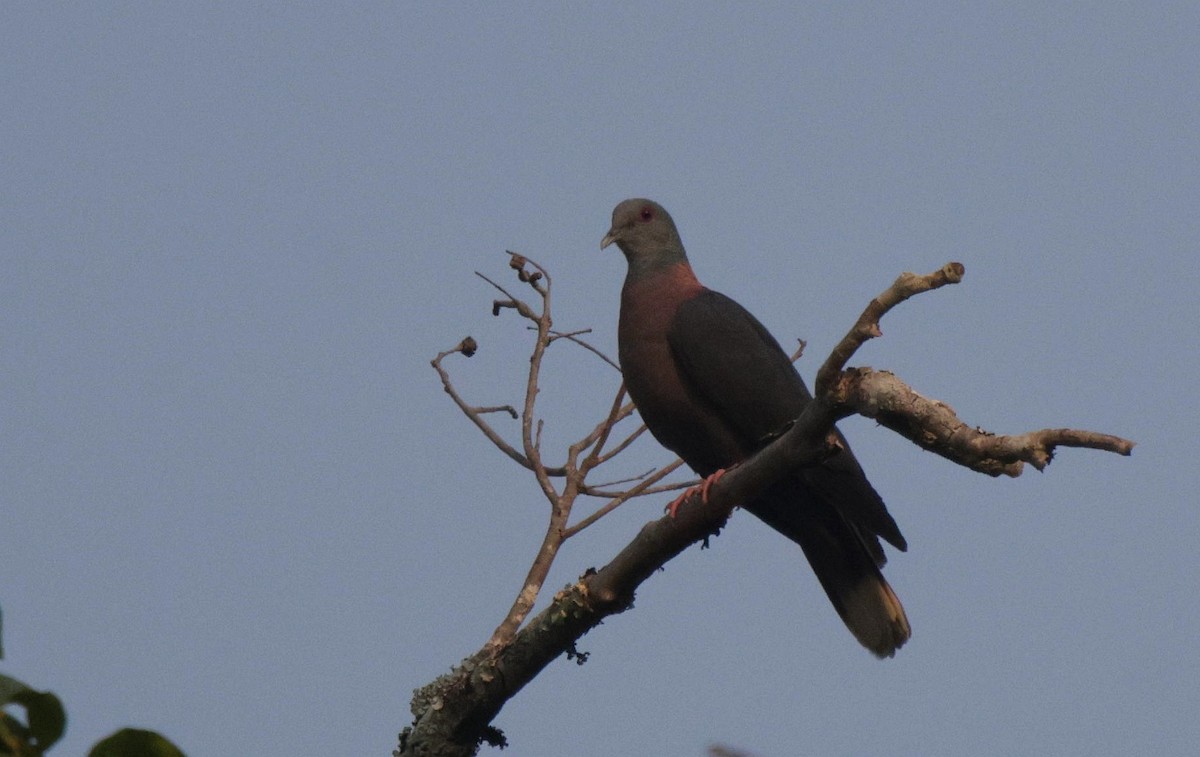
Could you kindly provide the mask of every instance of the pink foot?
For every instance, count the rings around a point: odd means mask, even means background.
[[[666,511],[672,518],[676,517],[677,510],[685,500],[698,492],[700,493],[702,503],[707,503],[708,499],[708,493],[712,485],[718,481],[727,473],[726,469],[720,469],[715,472],[703,480],[699,485],[691,487],[685,491],[667,506]]]

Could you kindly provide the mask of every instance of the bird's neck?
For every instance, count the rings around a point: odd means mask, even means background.
[[[684,251],[682,247],[672,248],[668,247],[651,253],[642,252],[638,254],[630,254],[623,249],[628,265],[627,280],[670,275],[672,271],[682,266],[690,274],[691,270]]]
[[[659,261],[657,265],[636,266],[631,262],[622,291],[623,311],[631,307],[641,306],[656,309],[672,309],[677,305],[704,290],[686,259],[682,258],[677,260],[663,262]]]

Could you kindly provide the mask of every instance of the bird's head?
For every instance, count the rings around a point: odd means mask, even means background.
[[[662,206],[649,199],[627,199],[618,204],[613,211],[611,228],[601,241],[601,250],[614,243],[621,249],[631,266],[653,266],[677,262],[686,258],[681,240],[672,218]]]

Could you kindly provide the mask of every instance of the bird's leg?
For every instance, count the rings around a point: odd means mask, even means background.
[[[666,507],[666,512],[673,518],[675,517],[678,509],[685,500],[699,491],[702,503],[707,503],[709,490],[728,470],[721,468],[704,479],[699,485],[691,487],[686,490]]]

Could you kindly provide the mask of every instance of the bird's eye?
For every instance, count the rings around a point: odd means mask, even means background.
[[[654,214],[653,209],[649,206],[643,206],[640,212],[640,217],[642,221],[647,221],[651,220]]]

